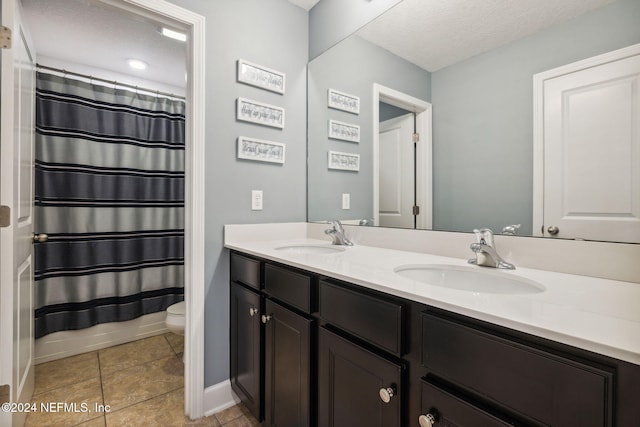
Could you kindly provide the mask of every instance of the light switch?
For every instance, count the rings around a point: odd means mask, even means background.
[[[348,193],[343,193],[342,196],[342,209],[350,209],[350,194]]]
[[[262,210],[263,208],[263,194],[262,190],[252,190],[251,195],[251,206],[252,210]]]

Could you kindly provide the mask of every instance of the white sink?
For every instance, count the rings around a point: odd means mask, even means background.
[[[532,280],[498,270],[484,267],[470,267],[449,265],[425,264],[423,265],[403,265],[394,269],[395,273],[409,279],[430,285],[478,293],[501,294],[528,294],[539,293],[545,290],[544,286]]]
[[[335,254],[346,250],[344,247],[333,245],[289,245],[287,246],[276,247],[275,250],[296,254]]]

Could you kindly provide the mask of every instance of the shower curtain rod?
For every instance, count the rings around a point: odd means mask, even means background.
[[[53,67],[43,65],[39,64],[35,64],[37,69],[46,70],[68,75],[89,79],[91,81],[97,81],[131,89],[138,90],[152,94],[160,95],[184,101],[185,97],[162,91],[149,89],[129,84],[121,83],[114,80],[110,80],[92,76],[90,75],[79,73]]]

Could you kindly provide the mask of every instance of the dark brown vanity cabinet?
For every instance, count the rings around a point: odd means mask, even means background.
[[[311,362],[313,358],[311,354],[311,343],[313,320],[298,314],[268,299],[265,308],[268,318],[265,327],[265,425],[270,426],[286,427],[305,426],[312,426],[311,399]]]
[[[613,427],[614,367],[581,360],[576,356],[507,336],[478,328],[426,311],[422,316],[422,338],[421,361],[428,373],[422,384],[422,412],[440,420],[434,425],[477,426],[512,425],[587,427]]]
[[[352,287],[321,280],[319,287],[319,316],[324,324],[319,331],[318,384],[318,414],[319,426],[336,427],[364,426],[401,427],[404,421],[405,364],[400,358],[404,349],[404,305],[390,298],[386,299],[360,291]]]
[[[232,252],[231,257],[231,277],[230,360],[232,389],[258,420],[263,421],[264,426],[291,427],[316,426],[312,398],[315,394],[314,355],[315,320],[310,314],[314,303],[311,297],[315,291],[314,282],[310,275],[267,263]]]
[[[640,367],[636,365],[476,319],[279,264],[231,252],[231,382],[234,391],[265,426],[292,427],[349,427],[356,426],[405,427],[492,427],[515,426],[540,427],[640,427]]]
[[[262,329],[261,316],[262,296],[257,291],[244,286],[248,283],[237,280],[232,280],[230,286],[230,378],[232,389],[257,419],[262,419],[262,373],[263,355],[261,350],[262,342]],[[253,263],[256,261],[233,254],[232,259],[232,273],[238,273],[238,264],[248,271],[243,271],[243,275],[253,275],[257,282],[253,282],[259,289],[260,281],[260,263]],[[232,274],[232,278],[239,277]]]

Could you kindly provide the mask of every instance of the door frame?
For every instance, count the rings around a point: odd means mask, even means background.
[[[546,236],[543,229],[544,223],[544,87],[546,80],[556,78],[568,74],[640,54],[640,43],[585,59],[533,75],[533,196],[532,235],[537,237]]]
[[[163,0],[99,0],[103,3],[114,6],[132,14],[155,20],[165,21],[174,27],[180,28],[187,32],[186,132],[185,139],[185,250],[184,258],[186,314],[184,364],[185,388],[184,409],[187,416],[193,419],[204,417],[204,318],[205,284],[204,274],[205,192],[205,17]]]
[[[421,139],[417,146],[416,173],[416,181],[417,185],[416,192],[417,198],[416,202],[420,209],[416,224],[418,229],[432,229],[432,223],[432,164],[432,104],[396,90],[374,82],[373,88],[373,209],[374,225],[379,226],[379,105],[380,101],[416,114],[416,132],[421,135]]]

